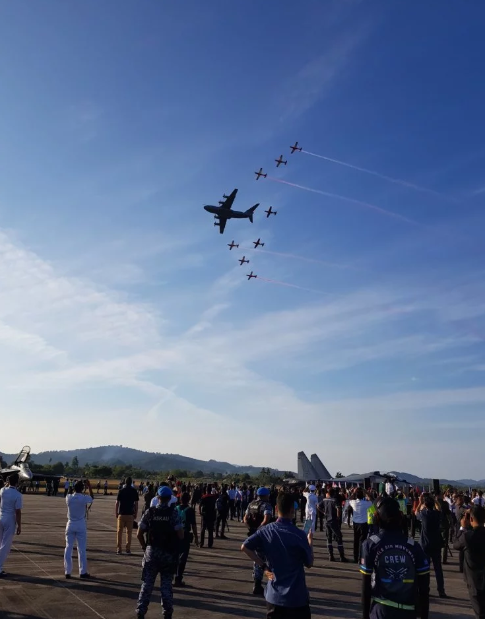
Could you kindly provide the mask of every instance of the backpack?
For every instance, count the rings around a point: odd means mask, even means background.
[[[178,539],[172,523],[172,519],[174,511],[174,505],[167,507],[150,507],[148,521],[148,545],[161,549],[169,553],[175,553],[178,548]]]
[[[222,497],[219,497],[216,502],[216,509],[220,512],[225,510],[225,502]]]
[[[179,514],[184,531],[186,530],[186,514],[187,508],[190,506],[184,506],[178,505],[176,508],[177,513]]]
[[[247,518],[247,524],[250,530],[254,530],[258,529],[261,525],[264,519],[264,507],[265,503],[259,499],[255,501],[251,502],[248,508],[249,512]]]

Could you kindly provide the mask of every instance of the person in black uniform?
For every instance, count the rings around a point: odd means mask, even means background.
[[[402,533],[402,516],[399,505],[395,500],[388,498],[381,502],[375,516],[376,523],[379,527],[379,534],[374,534],[363,543],[360,570],[362,576],[362,599],[363,619],[417,619],[416,601],[419,601],[420,615],[421,619],[429,619],[429,593],[430,571],[428,560],[421,547]]]
[[[451,509],[449,503],[444,499],[441,491],[435,493],[435,499],[441,510],[441,532],[443,539],[443,550],[442,563],[443,565],[447,564],[449,547],[450,529],[452,525],[452,518]]]
[[[319,524],[320,533],[324,531],[324,513],[318,509],[317,513],[317,517],[316,528]],[[318,500],[320,503],[325,497],[325,487],[321,486],[317,488],[317,492]]]
[[[300,522],[304,522],[305,517],[306,507],[307,500],[304,494],[303,490],[300,490],[300,496],[299,500],[300,510]]]
[[[469,512],[465,513],[460,522],[460,528],[457,534],[453,545],[455,549],[463,552],[464,556],[464,576],[468,589],[473,610],[477,619],[485,619],[485,508],[475,505]]]
[[[333,549],[333,538],[337,541],[340,558],[340,562],[348,562],[345,557],[342,536],[340,523],[341,517],[341,507],[338,506],[334,496],[334,491],[332,488],[328,488],[326,494],[326,498],[322,499],[317,505],[317,509],[324,514],[326,522],[326,529],[327,545],[330,561],[335,561]]]
[[[206,492],[201,498],[199,506],[199,512],[201,516],[201,525],[200,548],[204,547],[206,530],[208,534],[208,547],[213,548],[214,529],[216,518],[216,502],[218,498],[217,493],[213,493],[210,483],[207,487]]]
[[[227,525],[227,522],[231,507],[231,504],[228,493],[225,489],[217,499],[216,504],[217,515],[215,528],[216,532],[216,538],[227,539],[225,535],[225,529]]]
[[[443,546],[443,538],[441,532],[441,512],[436,509],[434,499],[429,493],[424,493],[421,497],[417,513],[417,518],[422,522],[422,527],[420,543],[429,560],[433,562],[438,591],[440,598],[447,598],[445,591],[444,578],[441,560],[441,553]]]
[[[461,493],[456,497],[455,508],[455,516],[456,520],[455,533],[455,539],[458,535],[461,527],[461,522],[467,511],[467,510],[464,504],[464,497]],[[464,549],[459,549],[459,572],[464,574]]]

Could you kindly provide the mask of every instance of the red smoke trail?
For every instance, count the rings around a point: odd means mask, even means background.
[[[263,253],[271,255],[302,260],[308,262],[316,263],[321,264],[325,266],[339,268],[344,269],[361,270],[351,266],[321,260],[319,259],[296,255],[290,253],[278,252],[256,248],[242,247],[240,249],[244,251],[251,251],[257,253]]]
[[[362,172],[369,174],[387,181],[420,191],[424,192],[458,203],[460,202],[456,198],[449,196],[428,188],[424,187],[399,179],[387,176],[378,172],[374,171],[341,161],[311,152],[310,151],[302,150],[301,152],[324,160]]]
[[[340,200],[352,203],[366,208],[380,213],[387,216],[403,221],[409,224],[419,226],[420,224],[399,214],[392,212],[375,205],[337,194],[315,189],[268,176],[267,179],[276,182],[284,184],[315,193]]]
[[[256,280],[257,282],[258,280],[283,286],[288,287],[299,289],[301,290],[319,294],[327,294],[331,295],[333,293],[327,293],[320,291],[303,287],[297,285],[279,281],[266,278],[257,275]]]

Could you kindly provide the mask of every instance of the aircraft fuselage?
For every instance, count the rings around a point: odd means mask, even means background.
[[[206,205],[205,204],[204,208],[207,212],[212,213],[216,215],[219,215],[225,219],[238,218],[249,218],[250,214],[246,212],[235,211],[231,209],[224,208],[220,206]]]

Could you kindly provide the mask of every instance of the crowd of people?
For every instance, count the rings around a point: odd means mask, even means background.
[[[162,482],[134,483],[129,477],[120,482],[115,507],[117,525],[116,552],[130,554],[133,530],[143,551],[142,584],[136,609],[138,619],[145,616],[156,579],[160,575],[164,619],[171,619],[173,611],[173,587],[185,587],[184,574],[192,545],[213,548],[215,539],[225,539],[231,520],[242,522],[247,526],[247,538],[240,549],[253,561],[253,595],[266,597],[267,616],[276,619],[308,619],[311,615],[309,595],[305,581],[305,569],[313,566],[313,542],[317,529],[325,533],[329,561],[335,561],[334,543],[341,562],[355,561],[362,575],[362,616],[366,619],[413,619],[419,615],[423,619],[429,617],[430,566],[433,566],[439,598],[447,598],[442,566],[448,559],[451,544],[459,555],[459,569],[464,575],[476,618],[485,619],[485,500],[480,490],[470,494],[449,491],[443,494],[437,489],[434,493],[400,489],[391,485],[385,489],[340,488],[333,484],[318,483],[305,486],[258,488],[253,485],[184,483],[171,478]],[[89,579],[86,554],[87,532],[86,517],[95,497],[89,480],[66,480],[65,491],[68,517],[64,558],[65,578],[71,579],[73,546],[77,546],[80,579]],[[15,534],[21,534],[22,494],[17,490],[18,474],[12,474],[0,492],[0,577],[6,577],[3,567]],[[352,559],[345,557],[342,533],[344,525],[353,529]],[[200,538],[197,524],[197,512],[201,521]]]

